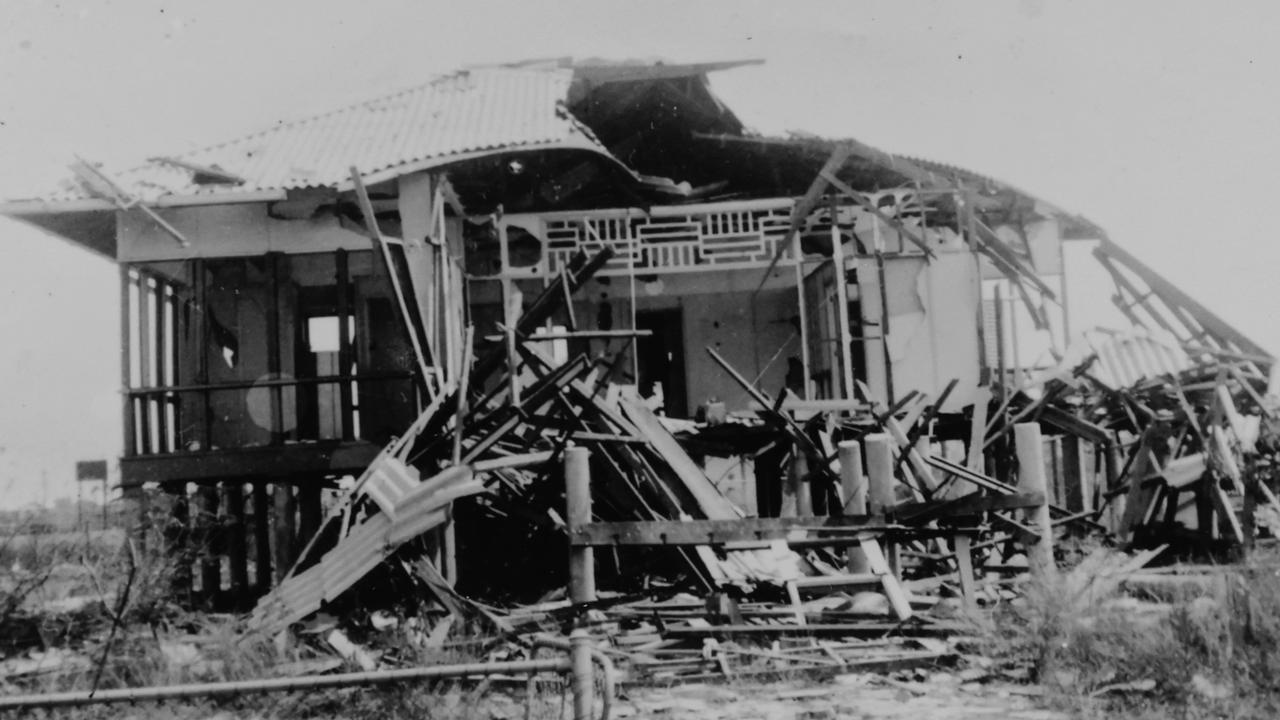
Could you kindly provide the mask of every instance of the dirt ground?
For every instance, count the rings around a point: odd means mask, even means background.
[[[610,718],[634,720],[1067,720],[1069,713],[1045,709],[1046,702],[1032,686],[1001,683],[967,683],[944,671],[919,680],[903,681],[880,675],[851,674],[824,681],[795,681],[678,685],[666,688],[624,687],[614,702]],[[399,718],[425,718],[439,720],[572,720],[572,697],[566,693],[543,695],[528,712],[520,690],[465,688],[408,697],[396,693],[351,689],[318,694],[256,696],[233,710],[201,702],[128,705],[71,710],[69,715],[58,714],[34,716],[140,720],[261,720],[308,717],[392,720]]]
[[[878,675],[842,675],[829,682],[782,682],[765,684],[717,685],[684,685],[665,689],[645,688],[628,691],[613,710],[615,718],[686,718],[738,720],[888,720],[900,718],[904,720],[1056,720],[1070,717],[1065,713],[1042,708],[1045,704],[1032,687],[1022,685],[966,683],[950,673],[937,673],[922,681],[905,682]]]

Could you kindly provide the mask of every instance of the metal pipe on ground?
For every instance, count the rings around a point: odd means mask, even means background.
[[[206,697],[220,697],[382,684],[450,677],[480,677],[506,673],[571,672],[572,668],[569,658],[444,665],[416,668],[324,675],[180,685],[23,695],[0,697],[0,711],[22,709],[67,707],[128,702],[160,701]],[[613,666],[607,659],[595,652],[592,659],[600,668],[605,679],[601,720],[607,720],[613,692]],[[548,646],[564,649],[563,644],[542,642]]]
[[[594,647],[589,647],[589,653],[590,661],[598,667],[601,680],[601,720],[607,720],[610,716],[612,701],[616,693],[616,672],[612,661],[601,651]],[[558,649],[571,652],[575,650],[572,641],[549,635],[539,635],[534,638],[533,645]]]

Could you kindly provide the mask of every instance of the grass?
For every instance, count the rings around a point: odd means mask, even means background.
[[[1280,579],[1273,568],[1245,568],[1225,570],[1227,581],[1196,589],[1165,603],[1146,603],[1113,595],[1084,602],[1063,579],[1029,585],[1023,601],[999,608],[990,629],[991,645],[988,650],[1006,668],[1030,668],[1031,678],[1044,686],[1056,703],[1082,717],[1173,718],[1280,718]]]
[[[320,635],[307,636],[282,649],[269,637],[247,632],[236,617],[184,611],[169,599],[174,563],[161,552],[161,524],[152,522],[154,533],[143,542],[127,542],[123,533],[27,533],[19,527],[0,539],[0,556],[11,561],[0,567],[0,661],[53,651],[75,660],[18,678],[0,676],[0,694],[6,695],[253,679],[307,672],[305,668],[282,666],[333,657]],[[237,718],[367,718],[374,720],[404,718],[544,720],[560,717],[563,700],[560,686],[544,686],[527,696],[525,683],[443,680],[371,687],[155,703],[90,706],[52,711],[0,713],[0,717],[52,717],[101,718],[128,717],[193,718],[222,714]],[[344,620],[343,629],[354,640],[381,653],[399,667],[488,660],[486,638],[463,629],[446,648],[425,647],[425,626],[413,633],[403,626],[380,634],[358,613]],[[82,598],[82,602],[63,608],[68,598]]]

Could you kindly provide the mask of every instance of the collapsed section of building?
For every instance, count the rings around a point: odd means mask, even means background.
[[[974,562],[996,564],[1057,530],[1111,530],[1133,544],[1166,544],[1175,532],[1241,546],[1253,535],[1251,503],[1279,504],[1242,469],[1270,450],[1269,353],[1118,246],[1096,224],[1004,183],[963,169],[886,153],[852,139],[756,136],[712,92],[707,76],[745,63],[683,65],[560,60],[466,70],[414,88],[117,173],[82,161],[64,187],[40,197],[0,203],[1,210],[119,264],[124,445],[120,471],[126,495],[162,490],[167,544],[180,559],[173,590],[197,605],[256,610],[256,622],[279,629],[340,598],[359,584],[382,589],[398,580],[374,575],[394,565],[458,608],[467,594],[527,601],[566,581],[565,547],[614,548],[594,558],[601,582],[625,590],[660,581],[705,589],[783,585],[798,606],[800,591],[845,575],[881,586],[899,620],[912,613],[899,584],[905,562],[919,575],[957,573],[963,591]],[[1093,333],[1073,344],[1063,245],[1090,241],[1137,333]],[[566,518],[564,456],[569,447],[589,448],[594,513]],[[1013,440],[1018,423],[1040,423],[1044,443],[1035,454]],[[1031,360],[1017,328],[1032,328],[1048,352]],[[1048,468],[1045,488],[1018,484],[1036,461]],[[1049,521],[1037,528],[1013,513],[1047,504]],[[827,546],[851,548],[820,556],[794,551]]]

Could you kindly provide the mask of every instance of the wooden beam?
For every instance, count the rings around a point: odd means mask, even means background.
[[[405,293],[400,280],[397,264],[391,254],[387,239],[382,235],[369,197],[358,169],[352,165],[350,172],[354,190],[368,232],[371,238],[381,249],[404,325],[411,341],[423,385],[430,399],[436,392],[418,330],[414,325]]]
[[[122,189],[101,171],[78,156],[75,162],[69,166],[90,193],[113,202],[123,212],[136,207],[185,248],[191,245],[184,235],[154,211]]]
[[[198,178],[204,177],[213,182],[209,184],[243,185],[246,181],[243,177],[214,166],[198,164],[188,161],[166,156],[148,157],[148,162],[163,164],[186,170],[192,173],[193,181],[197,184],[202,184]]]
[[[829,181],[824,177],[824,173],[834,174],[844,165],[851,153],[850,149],[844,145],[838,145],[832,151],[829,157],[804,194],[798,199],[793,207],[790,217],[787,238],[791,242],[780,243],[755,292],[758,294],[788,246],[794,247],[797,253],[793,261],[799,266],[801,259],[799,252],[798,233],[801,226],[816,207],[827,187]]]
[[[834,173],[827,173],[825,169],[821,172],[824,178],[844,194],[865,210],[892,227],[918,247],[930,261],[936,257],[923,237],[897,219],[888,215],[853,188],[836,177]],[[833,225],[835,220],[833,211]]]
[[[569,542],[575,546],[711,546],[751,542],[768,542],[778,540],[822,539],[834,543],[857,543],[863,536],[877,536],[892,529],[906,529],[886,524],[884,515],[808,516],[781,518],[743,518],[732,520],[694,520],[599,522],[584,524],[570,531]]]
[[[520,342],[537,342],[567,339],[627,339],[639,337],[649,337],[653,334],[651,330],[638,329],[634,330],[582,331],[558,332],[540,334],[522,335],[518,338]],[[486,342],[504,342],[507,336],[502,334],[483,336]]]
[[[1141,279],[1170,306],[1182,306],[1206,329],[1213,333],[1217,338],[1231,343],[1239,347],[1245,353],[1273,358],[1273,355],[1241,333],[1228,323],[1121,247],[1109,240],[1103,238],[1094,250],[1095,257],[1100,254],[1108,256],[1121,263]]]

